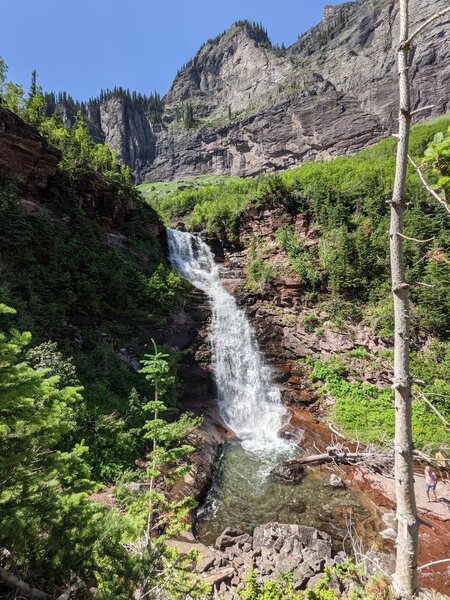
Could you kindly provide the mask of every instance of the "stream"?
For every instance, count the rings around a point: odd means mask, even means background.
[[[295,485],[287,485],[270,477],[270,471],[276,464],[301,452],[298,445],[281,437],[277,434],[288,417],[278,386],[272,382],[271,369],[265,363],[249,321],[234,299],[222,286],[218,267],[210,249],[200,238],[189,233],[168,229],[167,234],[170,262],[179,273],[208,296],[213,311],[209,335],[218,408],[223,421],[236,435],[237,440],[224,444],[215,471],[213,484],[204,503],[197,511],[195,534],[204,544],[211,545],[226,527],[236,527],[252,533],[254,526],[273,521],[309,525],[330,533],[341,550],[350,520],[363,537],[365,544],[383,548],[386,542],[378,533],[386,527],[377,508],[357,488],[331,489],[325,486],[330,471],[319,468],[307,469],[302,483]]]

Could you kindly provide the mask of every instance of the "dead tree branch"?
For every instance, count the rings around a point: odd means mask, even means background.
[[[450,7],[448,7],[435,14],[428,19],[411,34],[400,46],[401,49],[409,48],[416,37],[426,28],[432,23],[436,20],[450,12]]]
[[[419,397],[427,404],[443,423],[444,424],[446,428],[450,430],[450,424],[435,406],[426,398],[424,394],[420,393],[419,392]]]
[[[294,463],[298,465],[314,465],[327,463],[344,464],[354,464],[363,463],[367,466],[379,467],[380,461],[389,463],[392,459],[392,454],[384,450],[373,450],[369,448],[361,452],[357,447],[357,451],[351,451],[339,444],[327,447],[325,452],[317,454],[297,457],[288,461],[290,464]]]
[[[408,159],[410,163],[416,171],[419,177],[421,182],[428,192],[444,207],[446,211],[450,214],[450,208],[442,197],[434,190],[431,187],[425,179],[422,172],[418,166],[408,154]]]
[[[345,439],[345,436],[340,433],[333,427],[331,423],[328,423],[328,426],[331,432],[340,438]]]
[[[431,562],[426,564],[419,567],[418,566],[418,571],[420,571],[425,569],[431,566],[448,562],[450,562],[450,558],[446,559],[443,559]]]
[[[434,105],[426,105],[428,106],[421,107],[410,112],[411,117],[416,115],[422,112],[433,109],[436,106]]]
[[[397,236],[401,237],[403,239],[421,244],[424,243],[429,243],[433,241],[434,241],[435,238],[433,237],[428,239],[422,240],[421,240],[411,237],[404,235],[403,233],[397,232]]]
[[[72,594],[85,587],[85,583],[77,576],[73,573],[72,578],[74,580],[72,584],[67,587],[62,594],[58,596],[56,600],[68,600]]]

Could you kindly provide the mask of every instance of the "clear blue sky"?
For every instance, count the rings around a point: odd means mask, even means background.
[[[101,88],[111,88],[116,85],[147,93],[155,90],[163,94],[167,92],[178,68],[194,56],[201,43],[221,32],[237,20],[244,19],[261,22],[266,28],[273,43],[289,45],[302,33],[320,21],[325,4],[340,4],[337,0],[84,0],[0,0],[0,54],[9,66],[9,76],[11,80],[28,86],[32,69],[37,69],[39,82],[46,91],[68,91],[75,99],[84,100],[97,94]]]

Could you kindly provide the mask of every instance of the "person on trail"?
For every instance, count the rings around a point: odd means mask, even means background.
[[[426,466],[424,471],[425,479],[425,490],[427,495],[428,501],[432,501],[430,498],[430,491],[434,497],[434,501],[437,501],[436,491],[437,478],[436,474],[432,471],[430,466]]]
[[[443,449],[440,448],[435,456],[440,473],[440,476],[443,483],[450,482],[450,463],[445,454],[444,453]]]

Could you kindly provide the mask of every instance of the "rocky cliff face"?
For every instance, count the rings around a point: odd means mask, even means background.
[[[398,8],[395,0],[358,0],[340,5],[326,7],[322,22],[303,35],[286,52],[273,47],[263,30],[240,22],[215,39],[208,41],[176,77],[166,97],[162,124],[151,124],[140,107],[128,99],[114,97],[88,109],[94,135],[109,144],[132,169],[139,181],[152,181],[210,174],[247,176],[288,168],[307,158],[332,156],[357,150],[391,131],[395,126],[397,107],[396,45],[398,26]],[[445,41],[448,37],[450,18],[437,21],[419,37],[412,52],[413,64],[411,71],[414,107],[433,104],[434,108],[421,115],[441,114],[449,110],[450,50]],[[434,12],[446,6],[446,0],[411,0],[410,8],[412,30]],[[194,128],[185,129],[181,116],[189,103],[192,107],[197,124]]]
[[[57,166],[61,157],[59,151],[48,143],[36,130],[11,111],[0,108],[0,177],[7,175],[15,178],[22,192],[21,205],[29,216],[35,216],[42,213],[47,213],[55,220],[64,222],[64,215],[57,218],[54,213],[55,204],[54,193],[51,189],[57,175]],[[114,187],[101,175],[92,173],[76,186],[79,206],[87,216],[98,223],[101,227],[105,244],[121,246],[125,238],[121,231],[122,226],[138,209],[138,205],[133,194],[124,193],[118,194]],[[146,206],[142,214],[150,235],[156,237],[162,234],[164,228],[159,218],[151,208]]]
[[[24,190],[33,193],[46,188],[51,180],[55,176],[60,155],[58,151],[47,143],[34,128],[27,124],[9,110],[0,108],[0,171],[12,174],[16,177]]]
[[[234,296],[251,321],[260,347],[271,364],[277,381],[280,385],[285,401],[309,405],[317,399],[315,393],[309,384],[299,358],[313,357],[318,358],[362,348],[371,353],[377,353],[387,345],[372,331],[367,322],[349,319],[340,320],[335,317],[332,302],[328,305],[310,299],[298,277],[292,269],[289,260],[277,239],[277,232],[282,227],[290,226],[307,247],[318,243],[317,231],[304,215],[290,215],[282,205],[268,203],[263,207],[247,210],[241,217],[238,228],[238,240],[233,248],[224,248],[216,239],[209,242],[220,263],[221,277],[225,289]],[[273,268],[277,275],[260,285],[248,285],[251,280],[249,267],[254,257],[253,252]],[[376,371],[361,372],[361,378],[369,384],[388,384],[392,375],[378,366]],[[251,251],[251,241],[260,240],[262,244]]]

